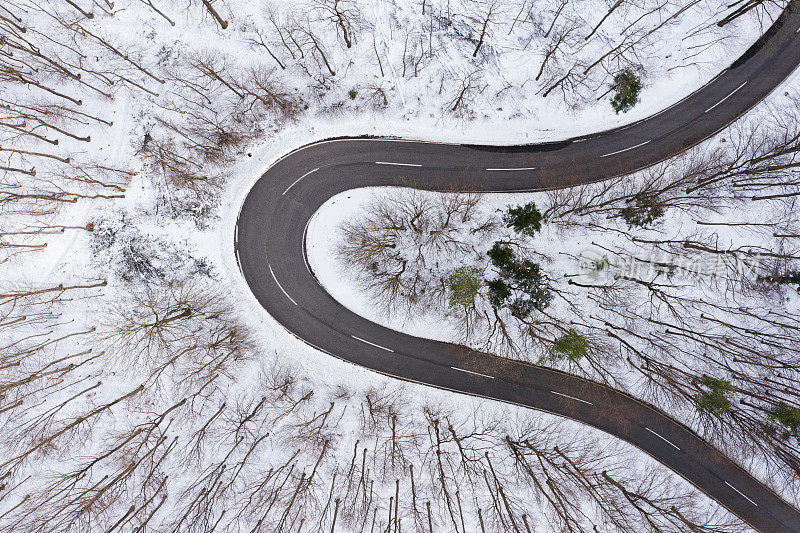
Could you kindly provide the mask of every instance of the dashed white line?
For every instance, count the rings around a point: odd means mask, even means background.
[[[704,113],[707,113],[715,108],[724,102],[748,83],[749,82],[745,81],[738,87],[725,97],[711,107],[707,109]]]
[[[277,285],[288,299],[295,305],[298,305],[284,289],[278,281],[275,275],[271,266],[272,265],[269,265],[269,269],[272,276],[274,280]]]
[[[647,427],[645,427],[646,430],[662,440],[673,447],[679,451],[681,451],[681,449],[676,445],[667,439],[656,432]]]
[[[602,155],[601,158],[602,158],[621,153],[643,146],[650,143],[652,141],[650,140],[644,142],[628,148],[613,152]]]
[[[733,486],[729,482],[725,481],[725,484],[751,503],[752,504],[757,507],[759,506],[755,502],[740,491]]]
[[[284,195],[295,185],[301,180],[311,174],[319,170],[319,168],[317,168],[305,174],[299,178],[288,187],[287,188],[282,194],[283,195]]]
[[[576,397],[561,393],[554,391],[549,391],[553,394],[568,398],[574,400],[590,405],[594,404],[590,402]]]
[[[537,167],[520,167],[516,168],[487,168],[484,170],[489,171],[521,171],[532,170],[536,168]]]
[[[400,166],[411,167],[422,167],[422,165],[420,164],[400,163],[376,161],[375,164],[380,165]]]
[[[352,335],[350,336],[355,339],[364,343],[368,344],[386,351],[394,353],[394,350],[384,347],[366,340]]]
[[[491,379],[495,379],[495,377],[490,375],[485,374],[464,369],[456,367],[451,366],[451,369],[466,373],[467,373],[484,377]]]

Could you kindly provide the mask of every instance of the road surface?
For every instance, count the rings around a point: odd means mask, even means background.
[[[243,276],[260,304],[291,333],[323,352],[389,376],[558,414],[586,423],[637,446],[708,494],[757,530],[765,532],[800,532],[800,512],[686,427],[659,410],[611,388],[561,372],[507,360],[459,346],[411,336],[383,327],[351,312],[333,298],[317,282],[306,258],[305,239],[309,221],[322,204],[338,193],[359,187],[406,186],[430,190],[533,191],[551,187],[567,187],[633,172],[676,155],[719,132],[767,96],[800,65],[800,0],[795,0],[758,43],[705,86],[678,103],[646,119],[625,127],[553,143],[505,147],[444,144],[388,139],[338,139],[316,143],[290,153],[272,166],[252,188],[241,209],[235,234],[235,251]]]

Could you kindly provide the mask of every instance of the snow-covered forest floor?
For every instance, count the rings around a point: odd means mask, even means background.
[[[707,81],[755,40],[784,3],[763,4],[720,28],[716,23],[735,11],[719,0],[687,2],[546,2],[539,0],[301,0],[254,3],[241,0],[162,2],[158,0],[6,0],[0,7],[0,462],[0,531],[238,531],[517,530],[686,531],[691,523],[712,532],[744,529],[737,520],[639,451],[588,428],[547,415],[391,381],[313,351],[280,328],[258,308],[239,275],[232,254],[233,223],[244,193],[266,167],[290,149],[332,135],[374,134],[457,141],[532,142],[602,129],[641,118],[678,100]],[[577,224],[587,245],[602,232],[604,247],[630,246],[624,226],[601,213],[552,213],[539,236],[520,240],[521,249],[540,242],[555,259],[567,224]],[[609,103],[613,77],[624,68],[634,69],[644,84],[640,103],[626,114],[615,114]],[[475,219],[497,219],[492,210],[533,200],[542,208],[556,197],[484,198]],[[573,368],[633,389],[636,383],[612,360],[599,368]],[[783,465],[758,455],[757,474],[786,489]],[[683,221],[676,231],[690,227],[694,208],[669,205],[666,216]],[[739,211],[741,221],[777,219],[782,212]],[[544,267],[549,276],[567,272],[571,260],[555,260]],[[336,225],[317,226],[313,239],[335,236]],[[663,406],[681,416],[686,409],[671,396]],[[496,224],[486,238],[514,237]],[[620,235],[584,227],[590,218]],[[614,182],[611,195],[641,180]],[[671,237],[658,228],[635,234]]]
[[[630,392],[673,414],[793,499],[797,493],[793,427],[777,423],[774,416],[780,405],[795,405],[794,330],[798,317],[797,216],[794,171],[800,124],[793,88],[795,81],[732,128],[686,154],[635,175],[567,190],[522,194],[442,194],[392,188],[361,189],[342,193],[328,201],[313,218],[308,231],[309,262],[320,283],[338,300],[362,316],[409,334],[457,343],[585,376]],[[538,228],[514,229],[510,215],[525,206],[542,217]],[[732,383],[721,406],[702,403]],[[514,264],[534,266],[527,280],[515,273]],[[493,257],[493,250],[511,256],[506,263]],[[511,291],[501,304],[503,286]],[[519,289],[528,280],[533,287]]]

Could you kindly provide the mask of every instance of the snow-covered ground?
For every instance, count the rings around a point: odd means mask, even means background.
[[[401,196],[407,190],[399,188],[376,187],[350,190],[339,194],[327,201],[312,218],[307,235],[308,260],[315,275],[328,292],[349,309],[380,324],[412,335],[450,342],[463,340],[461,331],[450,322],[442,319],[443,308],[417,308],[413,314],[399,312],[393,313],[375,304],[373,296],[361,286],[357,276],[349,266],[333,260],[342,244],[341,228],[345,223],[363,216],[371,201]],[[581,251],[603,254],[592,242],[601,232],[588,231],[580,233],[570,232],[568,236],[555,226],[536,238],[537,251],[546,252],[555,263],[550,265],[555,271],[578,275],[582,270],[578,257]],[[486,219],[513,206],[533,202],[540,206],[548,205],[548,195],[544,193],[481,194],[481,213]],[[775,214],[767,204],[751,204],[746,212],[740,209],[712,214],[713,218],[704,219],[703,222],[724,221],[770,220]],[[800,74],[796,73],[773,96],[741,120],[756,122],[767,115],[771,106],[789,101],[782,93],[791,91],[794,95],[800,88]],[[658,226],[656,233],[690,233],[698,228],[692,217],[683,215],[668,219]],[[730,228],[720,228],[716,230],[722,240],[736,240],[741,238],[741,234]],[[449,265],[441,264],[441,271],[457,265],[464,257],[452,257]],[[730,133],[723,132],[706,144],[711,146]],[[488,249],[490,244],[477,237],[473,243]],[[601,244],[610,245],[616,240],[606,234]],[[436,141],[438,137],[421,135],[420,139]],[[423,192],[423,196],[435,199],[436,193]],[[788,218],[786,224],[794,223]]]
[[[648,230],[631,231],[622,220],[612,218],[613,213],[564,222],[555,214],[534,238],[520,238],[504,227],[497,215],[514,206],[534,202],[543,211],[554,202],[548,193],[482,195],[477,212],[459,233],[457,223],[449,237],[464,244],[467,251],[425,252],[425,261],[419,266],[414,259],[420,252],[413,242],[397,239],[390,253],[406,257],[406,277],[430,292],[453,268],[466,264],[474,265],[490,279],[494,270],[485,254],[495,240],[520,242],[521,251],[529,250],[560,295],[548,309],[544,322],[555,320],[587,332],[586,322],[612,325],[622,316],[602,305],[633,306],[620,327],[631,328],[646,336],[649,328],[637,329],[637,317],[655,319],[669,330],[675,302],[649,300],[647,291],[630,300],[620,285],[617,300],[588,297],[583,289],[573,290],[567,285],[572,280],[591,285],[616,285],[613,274],[654,281],[691,300],[714,303],[717,299],[763,313],[784,312],[797,317],[798,299],[797,292],[755,294],[738,277],[753,278],[770,272],[766,263],[750,272],[747,264],[721,264],[722,259],[690,254],[677,257],[662,247],[646,243],[661,240],[711,242],[721,251],[750,246],[772,251],[782,250],[791,255],[792,244],[771,240],[773,231],[794,234],[797,222],[792,202],[747,202],[723,200],[704,206],[699,203],[684,208],[667,209],[665,217]],[[481,314],[487,304],[482,296],[468,334],[461,314],[449,308],[446,291],[434,292],[435,296],[416,294],[413,305],[400,296],[393,303],[366,288],[375,276],[342,258],[345,241],[344,227],[368,216],[370,206],[389,198],[402,203],[409,191],[395,188],[374,188],[346,191],[327,201],[310,221],[307,244],[309,262],[318,280],[335,298],[356,313],[388,327],[421,337],[465,344],[538,363],[551,364],[596,379],[603,379],[659,405],[707,436],[793,501],[798,493],[789,480],[776,483],[764,461],[729,437],[719,439],[703,423],[691,402],[661,400],[657,388],[638,371],[626,364],[624,356],[600,361],[603,369],[581,364],[564,366],[562,362],[548,361],[548,344],[526,338],[527,324],[512,335],[516,348],[510,348],[503,338],[493,337],[498,327]],[[743,126],[767,123],[774,109],[795,105],[790,97],[800,86],[797,74],[769,99],[742,120]],[[666,359],[687,370],[717,375],[731,366],[703,363],[671,348]],[[589,275],[580,261],[582,257],[609,259],[613,271]],[[698,150],[705,151],[726,147],[737,132],[725,130]],[[677,273],[658,275],[646,261],[678,264]],[[493,220],[503,229],[475,235],[471,229]],[[686,327],[703,329],[709,308],[690,320]],[[422,192],[417,195],[435,209],[437,194]],[[628,257],[635,257],[639,270],[625,270]],[[644,343],[641,350],[657,358],[655,347]],[[376,257],[378,271],[393,268]],[[549,337],[548,327],[542,326],[536,333]],[[668,163],[665,168],[679,168],[679,163]],[[750,223],[757,221],[767,229],[762,230]],[[646,171],[638,180],[648,179]]]
[[[19,244],[47,244],[44,248],[1,256],[0,282],[4,298],[16,290],[91,284],[90,289],[68,290],[51,303],[1,298],[0,345],[9,359],[0,400],[4,486],[0,491],[0,526],[6,530],[108,531],[135,504],[139,524],[153,511],[153,523],[184,530],[220,519],[231,529],[251,529],[260,517],[247,505],[255,486],[302,448],[289,484],[300,487],[319,457],[320,439],[303,436],[297,427],[336,404],[325,429],[331,447],[303,509],[307,531],[330,525],[334,511],[323,506],[329,489],[348,502],[349,490],[335,486],[334,471],[344,480],[354,449],[368,449],[375,485],[374,511],[384,517],[400,479],[399,493],[407,513],[411,498],[407,465],[414,463],[421,493],[433,501],[434,526],[451,527],[432,459],[431,421],[438,416],[466,434],[474,428],[487,434],[516,512],[549,531],[560,527],[517,469],[503,443],[504,436],[555,434],[607,457],[589,464],[595,470],[614,469],[633,481],[654,473],[677,495],[691,489],[641,453],[598,432],[539,413],[396,382],[319,353],[287,333],[258,306],[238,272],[232,250],[236,214],[248,189],[270,164],[294,148],[332,136],[371,134],[450,142],[523,143],[563,138],[635,121],[676,102],[706,82],[747,48],[769,23],[768,13],[751,14],[719,30],[715,25],[725,2],[707,0],[682,13],[679,5],[622,5],[590,39],[584,39],[612,6],[589,0],[558,5],[530,0],[495,2],[385,0],[348,2],[353,45],[348,47],[325,9],[333,2],[212,2],[228,25],[224,31],[200,1],[164,6],[141,0],[74,3],[95,13],[91,20],[63,3],[15,1],[2,5],[32,29],[26,35],[58,60],[81,72],[81,80],[45,72],[39,81],[83,101],[74,109],[103,119],[58,116],[57,124],[89,142],[36,127],[58,146],[1,129],[3,146],[71,157],[69,165],[17,152],[2,165],[37,170],[37,178],[1,171],[6,189],[61,189],[60,176],[103,165],[107,186],[83,183],[78,189],[114,198],[81,198],[29,214],[12,204],[2,210],[3,230],[65,225],[64,233],[7,236]],[[189,279],[196,293],[214,296],[204,312],[240,324],[250,341],[246,356],[219,368],[216,384],[197,392],[179,364],[153,378],[153,364],[176,346],[192,345],[187,339],[166,342],[145,362],[109,332],[126,319],[150,321],[140,304],[154,291],[169,301],[169,285]],[[310,232],[312,261],[335,296],[361,314],[415,334],[454,338],[435,321],[403,322],[371,314],[365,300],[339,271],[325,268],[337,222],[373,192],[354,191],[333,199],[317,216]],[[373,431],[362,415],[372,392],[396,399],[381,421],[396,413],[408,438],[406,463],[387,472],[384,451],[389,425]],[[640,72],[645,86],[638,105],[626,114],[615,115],[605,94],[613,74],[627,65]],[[284,91],[292,112],[242,105],[236,93],[254,78],[255,68]],[[159,160],[153,144],[198,163],[196,172],[214,184],[194,197]],[[540,95],[575,62],[580,72],[618,44],[640,42],[629,55],[611,56],[577,81],[572,89]],[[203,513],[193,507],[211,472],[232,472],[238,463],[244,470]],[[51,93],[3,78],[3,101],[47,103]],[[236,139],[220,150],[195,145],[209,131],[197,125],[200,115]],[[469,496],[478,502],[465,511],[468,530],[477,530],[476,508],[489,515],[491,489],[480,485]],[[460,466],[452,439],[445,444],[454,466],[444,486],[466,486],[474,480]],[[568,42],[537,82],[536,76],[552,38],[561,31]],[[189,439],[213,420],[212,435],[202,450],[189,451]],[[263,530],[275,530],[284,508],[289,512],[292,490],[274,491],[282,509]],[[144,446],[115,448],[127,434],[149,427]],[[47,341],[17,366],[15,347],[34,345],[39,338]],[[300,48],[283,46],[280,30],[307,36]],[[294,383],[284,398],[269,388],[288,375]],[[209,75],[199,75],[202,65],[214,65],[233,89]],[[473,58],[482,22],[492,6],[484,44]],[[196,339],[215,338],[209,325],[193,325]],[[124,485],[93,493],[106,475]],[[482,473],[483,436],[471,441]],[[360,530],[348,509],[341,530]],[[699,510],[717,507],[705,497],[694,495]],[[101,457],[82,477],[67,475]],[[153,450],[164,462],[149,462],[145,450]],[[256,407],[265,394],[271,399],[265,412]],[[497,204],[522,202],[522,198],[491,199]],[[321,43],[318,49],[309,44],[308,30]],[[143,459],[137,468],[127,469],[131,457]],[[107,39],[124,57],[99,43]],[[94,33],[76,34],[74,23]],[[271,26],[269,9],[274,10],[278,26]],[[468,82],[461,105],[452,107]],[[329,74],[322,53],[337,73]],[[180,524],[182,512],[195,515]],[[255,449],[251,456],[239,444]]]

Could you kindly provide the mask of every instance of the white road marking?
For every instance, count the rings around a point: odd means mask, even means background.
[[[600,157],[602,158],[621,153],[643,146],[650,143],[652,141],[650,140],[644,142],[628,148],[603,155]]]
[[[571,141],[574,143],[584,142],[588,139],[585,138],[583,139],[578,139]]]
[[[353,335],[351,335],[351,337],[357,340],[362,342],[373,346],[384,350],[390,352],[394,353],[394,350],[387,348],[360,338]]]
[[[238,267],[242,276],[244,276],[242,264],[240,259],[238,247],[235,248],[235,253]]]
[[[313,276],[313,273],[310,267],[307,256],[307,233],[310,223],[312,219],[310,218],[307,222],[304,229],[303,234],[302,240],[303,246],[303,259],[308,272]]]
[[[758,506],[755,502],[740,491],[728,482],[726,480],[725,483],[727,485],[736,492],[755,506],[758,507]]]
[[[748,83],[749,82],[745,81],[738,87],[725,97],[711,107],[707,109],[704,113],[707,113],[715,108],[724,102]]]
[[[484,169],[487,171],[519,171],[532,170],[536,168],[537,167],[521,167],[517,168],[488,168]]]
[[[283,288],[279,282],[278,281],[275,275],[271,266],[272,265],[268,265],[272,276],[274,280],[277,285],[288,299],[295,305],[298,305],[289,295]]]
[[[284,195],[295,185],[301,180],[311,174],[319,170],[319,168],[317,168],[305,174],[299,178],[288,187],[287,188],[282,194],[283,195]]]
[[[453,145],[458,146],[462,143],[454,142],[434,141],[402,139],[380,138],[368,138],[368,142],[375,142],[400,143],[409,144],[421,144],[444,145]],[[308,146],[342,142],[352,142],[354,138],[341,138],[337,139],[330,139],[313,143],[312,143]],[[309,147],[305,146],[294,151],[298,151]]]
[[[451,366],[451,369],[479,376],[484,377],[491,379],[495,379],[495,377],[490,375],[480,373],[460,368]]]
[[[381,165],[401,166],[410,167],[422,167],[422,165],[418,164],[401,163],[389,162],[384,162],[378,161],[374,164]]]
[[[680,451],[682,450],[676,445],[667,439],[656,432],[647,427],[645,427],[646,430],[659,438],[675,448]]]
[[[549,391],[553,394],[557,395],[571,399],[590,405],[594,404],[590,402],[576,397],[554,391]]]

